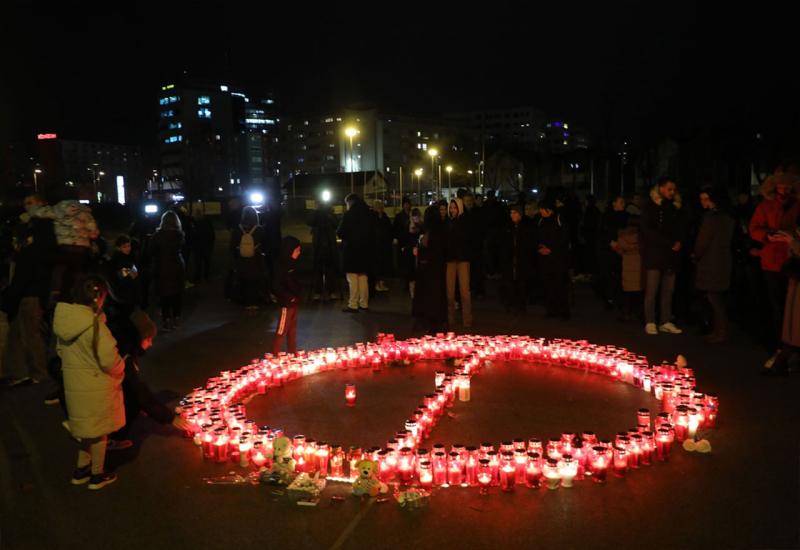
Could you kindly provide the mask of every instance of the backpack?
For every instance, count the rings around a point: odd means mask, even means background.
[[[243,233],[240,242],[239,249],[241,257],[246,258],[251,258],[255,256],[255,251],[256,245],[253,236],[256,226],[253,227],[249,232],[245,232],[242,226],[240,225]]]

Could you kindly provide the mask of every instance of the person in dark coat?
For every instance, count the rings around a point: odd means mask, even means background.
[[[375,252],[375,217],[357,194],[350,194],[345,199],[347,210],[344,215],[337,231],[337,236],[343,240],[343,269],[346,274],[349,287],[349,297],[348,306],[342,311],[349,312],[356,312],[360,310],[368,310],[369,304],[369,296],[368,275]]]
[[[487,255],[487,266],[489,278],[496,279],[500,277],[501,252],[502,248],[500,245],[503,234],[503,229],[506,223],[506,215],[504,211],[504,207],[497,201],[495,191],[491,189],[487,191],[485,203],[482,207],[483,221],[486,233]]]
[[[264,229],[259,223],[259,216],[257,210],[251,206],[247,206],[242,211],[241,224],[231,232],[230,250],[234,260],[236,279],[245,307],[251,312],[257,310],[265,287],[265,261],[264,252],[265,234]],[[252,240],[252,247],[249,241]]]
[[[625,209],[626,205],[625,197],[617,196],[609,204],[601,218],[596,241],[596,252],[597,264],[596,277],[599,291],[606,303],[608,309],[621,305],[622,299],[622,258],[619,252],[617,239],[620,231],[626,228],[629,216]]]
[[[584,273],[591,274],[595,273],[597,266],[596,244],[601,223],[601,212],[597,206],[595,197],[589,194],[586,198],[586,206],[583,215],[581,227],[582,247],[582,270]]]
[[[478,298],[485,296],[485,276],[483,264],[484,260],[483,245],[486,232],[481,208],[477,207],[475,203],[475,196],[467,190],[462,197],[464,209],[464,222],[467,228],[467,240],[471,252],[470,267],[470,290],[472,294]]]
[[[280,203],[268,197],[261,216],[262,223],[264,231],[264,250],[267,272],[268,281],[271,281],[274,275],[274,271],[279,255],[282,239]]]
[[[182,300],[185,284],[185,266],[181,251],[184,245],[184,237],[179,219],[176,213],[172,211],[167,211],[162,216],[161,223],[151,240],[151,252],[153,260],[155,287],[161,302],[163,330],[168,331],[179,327],[182,310]]]
[[[273,354],[277,355],[280,351],[284,337],[286,335],[288,352],[293,354],[297,352],[296,337],[296,326],[298,309],[301,298],[302,288],[296,273],[297,260],[302,252],[299,240],[291,236],[287,236],[282,239],[280,253],[276,266],[273,291],[281,308],[273,344]]]
[[[393,230],[391,221],[385,211],[384,203],[380,199],[373,202],[373,213],[376,217],[376,230],[375,234],[376,242],[375,267],[375,275],[376,281],[375,290],[379,292],[385,292],[389,290],[388,286],[385,283],[385,279],[391,275]]]
[[[695,244],[693,258],[696,263],[696,273],[695,286],[699,291],[704,292],[713,312],[713,330],[707,341],[711,343],[724,343],[727,339],[727,317],[722,295],[729,289],[732,269],[732,245],[735,222],[731,216],[721,209],[723,193],[712,189],[704,189],[700,194],[700,203],[705,210]]]
[[[105,265],[105,275],[111,291],[115,297],[121,297],[126,303],[137,305],[141,304],[141,287],[139,283],[139,271],[132,253],[132,243],[130,238],[124,234],[116,239],[114,254]]]
[[[566,320],[570,318],[569,301],[569,264],[570,234],[569,229],[556,211],[555,203],[550,199],[544,199],[539,206],[539,217],[536,227],[537,268],[545,296],[546,316],[549,318],[560,317]]]
[[[406,197],[402,203],[403,210],[396,215],[393,224],[394,235],[398,245],[398,262],[401,274],[406,282],[406,286],[412,298],[414,294],[415,268],[415,259],[413,251],[417,244],[422,226],[422,222],[419,210],[411,208],[411,201]]]
[[[194,217],[195,234],[194,239],[195,275],[195,282],[198,283],[209,280],[211,264],[211,259],[213,254],[215,239],[215,232],[214,227],[210,219],[200,211]]]
[[[510,208],[510,215],[511,223],[507,229],[504,241],[502,261],[502,271],[504,286],[504,296],[507,308],[520,312],[526,312],[528,299],[527,292],[528,283],[532,267],[534,246],[532,229],[530,219],[524,216],[523,207],[513,204]]]
[[[326,290],[330,300],[337,300],[336,290],[338,273],[338,252],[336,240],[336,219],[331,205],[322,205],[317,210],[313,211],[308,222],[311,228],[312,240],[313,270],[313,300],[325,299],[323,295]]]
[[[657,335],[659,331],[679,335],[682,331],[672,323],[672,303],[677,271],[681,260],[680,253],[683,247],[684,233],[682,217],[680,211],[680,196],[676,194],[676,184],[672,178],[663,177],[651,191],[643,207],[640,233],[642,261],[645,274],[645,293],[644,304],[645,308],[646,334]],[[660,286],[661,295],[660,325],[656,327],[655,301]]]
[[[415,291],[412,300],[412,315],[415,320],[415,325],[427,334],[433,334],[444,331],[447,326],[446,266],[445,257],[447,235],[443,224],[440,218],[437,204],[427,208],[424,215],[423,232],[415,249],[417,265]]]

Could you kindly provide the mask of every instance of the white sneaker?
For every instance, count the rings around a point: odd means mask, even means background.
[[[673,323],[670,322],[660,325],[659,330],[662,332],[673,334],[682,334],[682,330],[676,327]]]
[[[647,323],[645,329],[646,334],[651,335],[656,335],[658,334],[658,330],[655,323]]]

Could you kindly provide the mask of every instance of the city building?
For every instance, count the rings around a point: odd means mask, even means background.
[[[276,114],[275,102],[270,92],[249,93],[224,84],[213,84],[187,81],[163,86],[159,95],[159,142],[161,170],[155,185],[160,188],[179,189],[188,197],[204,197],[239,194],[250,189],[270,190],[276,183],[274,179],[279,170],[276,150],[278,139],[276,130],[279,120]]]
[[[143,167],[141,148],[133,146],[68,139],[63,139],[54,133],[41,133],[37,135],[36,152],[36,160],[33,170],[34,187],[39,191],[57,196],[63,191],[63,187],[72,188],[77,191],[80,197],[88,200],[122,202],[140,197],[145,187],[145,172]]]
[[[537,150],[542,148],[546,138],[545,127],[547,121],[544,112],[533,107],[521,107],[505,109],[491,109],[458,113],[449,113],[445,117],[458,123],[483,136],[485,143],[489,145],[502,146],[513,145]]]

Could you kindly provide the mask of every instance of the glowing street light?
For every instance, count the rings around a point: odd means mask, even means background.
[[[453,168],[451,165],[447,165],[445,169],[447,173],[448,179],[448,185],[449,191],[451,188],[451,174],[453,170]]]
[[[322,191],[321,196],[323,202],[330,202],[332,195],[330,191],[326,189]]]
[[[34,186],[34,190],[37,194],[38,192],[38,174],[42,174],[42,170],[38,168],[37,168],[33,170]]]
[[[353,153],[353,138],[360,133],[358,129],[354,127],[350,126],[345,129],[345,135],[349,138],[350,148],[350,159],[351,181],[351,193],[355,192],[354,191],[354,176]]]
[[[435,186],[436,182],[435,179],[435,160],[438,155],[438,150],[434,148],[428,149],[428,154],[431,158],[431,168],[432,188],[432,192],[436,192]]]
[[[422,204],[421,197],[421,177],[423,173],[423,169],[422,168],[418,168],[414,171],[414,175],[418,176],[417,177],[417,194],[419,201],[420,199],[420,204]]]

